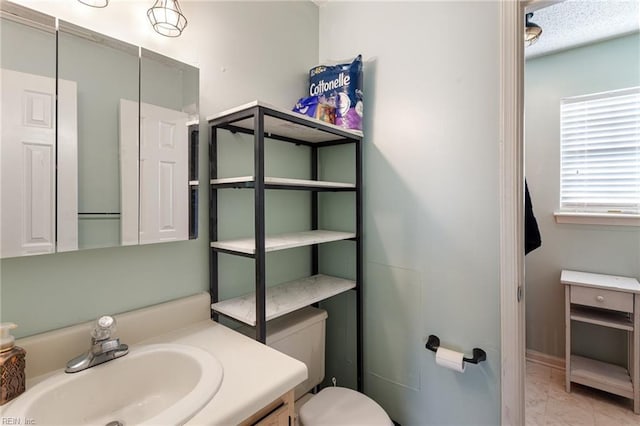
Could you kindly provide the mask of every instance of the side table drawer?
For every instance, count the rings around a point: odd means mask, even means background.
[[[631,293],[578,286],[571,285],[571,303],[624,312],[633,312],[634,308],[634,295]]]

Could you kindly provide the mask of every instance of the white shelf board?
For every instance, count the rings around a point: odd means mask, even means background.
[[[295,118],[304,120],[309,126],[303,125],[264,114],[264,133],[267,138],[271,134],[307,141],[313,143],[325,142],[339,139],[336,134],[331,132],[333,130],[345,133],[352,137],[359,139],[363,137],[362,131],[350,130],[282,108],[271,105],[261,101],[257,100],[207,117],[207,121],[214,120],[259,106],[279,112]],[[234,126],[246,129],[253,130],[254,124],[253,116],[246,119],[230,123]]]
[[[355,233],[344,232],[323,230],[308,231],[280,234],[265,237],[265,251],[268,252],[329,242],[344,240],[357,237]],[[211,247],[242,253],[251,254],[255,254],[255,237],[220,241],[210,243]]]
[[[198,180],[188,181],[189,186],[197,186],[199,185],[199,181]]]
[[[592,359],[575,355],[571,355],[571,362],[570,381],[597,388],[602,390],[629,398],[633,398],[633,387],[629,373],[625,368],[615,365]]]
[[[616,276],[568,270],[563,270],[561,274],[561,284],[578,285],[588,287],[635,293],[640,293],[640,284],[637,279],[629,277]]]
[[[280,186],[288,186],[311,187],[334,188],[355,188],[355,184],[337,182],[296,179],[273,177],[265,177],[265,184]],[[243,176],[241,177],[221,178],[215,179],[211,179],[210,183],[213,184],[249,183],[255,181],[254,176]]]
[[[573,320],[618,329],[629,331],[633,331],[633,324],[632,319],[624,314],[612,311],[608,311],[600,309],[596,309],[573,306],[572,305],[570,318]]]
[[[266,289],[266,321],[270,320],[349,290],[356,287],[355,281],[320,274],[309,277],[273,286]],[[255,292],[212,304],[212,310],[236,319],[248,325],[256,326]]]

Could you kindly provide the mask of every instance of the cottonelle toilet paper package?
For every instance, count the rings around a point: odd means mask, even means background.
[[[311,97],[302,98],[295,104],[293,111],[331,124],[335,124],[335,119],[336,111],[335,104],[328,101],[322,96],[309,96]]]
[[[363,106],[363,87],[362,58],[359,54],[352,62],[334,65],[319,65],[311,69],[309,73],[309,96],[323,97],[336,105],[335,124],[346,129],[355,130],[362,130]]]

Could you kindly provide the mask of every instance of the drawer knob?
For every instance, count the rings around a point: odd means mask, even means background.
[[[596,297],[596,300],[599,302],[604,302],[605,299],[603,298],[605,297],[600,295]]]

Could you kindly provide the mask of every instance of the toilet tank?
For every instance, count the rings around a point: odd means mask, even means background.
[[[291,313],[267,322],[267,345],[306,364],[308,371],[308,379],[295,388],[295,396],[296,400],[322,382],[325,372],[325,330],[327,315],[326,311],[309,306]],[[236,330],[250,337],[255,338],[255,329],[246,326]]]

